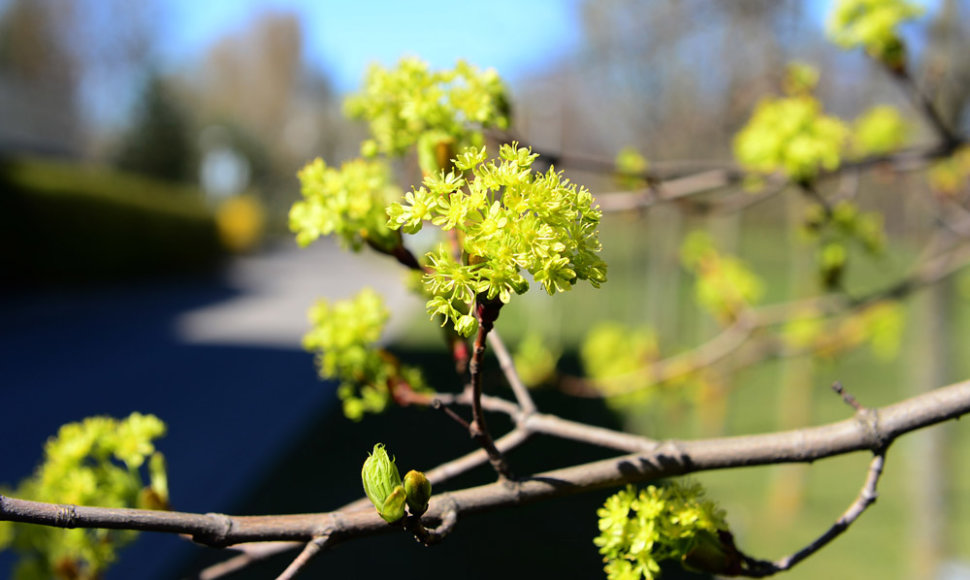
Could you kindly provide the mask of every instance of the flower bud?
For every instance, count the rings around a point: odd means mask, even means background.
[[[402,518],[404,510],[405,494],[400,475],[393,459],[388,456],[383,444],[375,444],[373,451],[364,462],[362,473],[362,479],[365,492],[381,516],[389,523]]]
[[[431,484],[424,473],[415,470],[411,470],[404,476],[404,488],[406,492],[408,507],[412,515],[419,516],[423,514],[427,509],[429,500],[431,496]]]

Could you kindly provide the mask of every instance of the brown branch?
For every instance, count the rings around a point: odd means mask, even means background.
[[[212,565],[204,569],[196,576],[197,580],[215,580],[238,571],[254,563],[284,552],[296,549],[302,545],[300,542],[257,542],[233,547],[232,550],[242,552],[225,560]]]
[[[627,211],[648,208],[659,203],[674,201],[715,190],[732,185],[738,182],[736,172],[728,170],[712,170],[697,174],[669,180],[660,184],[631,191],[619,192],[609,192],[597,194],[596,199],[602,211],[607,212]]]
[[[326,546],[330,538],[329,534],[325,534],[312,540],[306,544],[301,552],[276,579],[279,580],[292,580],[311,561],[313,557],[320,553]]]
[[[527,388],[520,378],[515,367],[514,362],[504,343],[496,330],[493,329],[488,335],[487,339],[495,354],[501,368],[512,389],[521,412],[528,414],[536,411],[536,406]]]
[[[403,245],[403,240],[399,231],[397,231],[397,245],[392,248],[387,248],[376,243],[369,238],[365,238],[366,243],[376,252],[390,256],[396,259],[399,263],[412,270],[424,272],[426,269],[420,265],[420,263],[411,251]]]
[[[750,577],[766,577],[788,570],[815,553],[847,530],[878,497],[876,488],[883,471],[885,452],[877,452],[870,464],[865,482],[857,498],[832,526],[811,543],[795,553],[774,562],[758,560],[747,558],[745,562],[746,567],[739,575]]]
[[[427,528],[418,516],[409,516],[405,522],[405,529],[413,534],[416,540],[426,546],[430,546],[441,542],[454,528],[457,523],[458,515],[458,507],[453,503],[445,507],[441,520],[437,527],[431,528]]]
[[[503,455],[497,448],[488,429],[481,401],[482,395],[482,367],[486,345],[486,337],[492,329],[503,303],[493,300],[488,300],[482,295],[476,299],[475,310],[479,324],[469,364],[470,381],[468,390],[471,394],[471,402],[473,419],[469,425],[469,432],[488,454],[489,461],[502,479],[512,479],[511,473]]]
[[[648,180],[648,186],[631,191],[602,192],[596,195],[597,202],[603,212],[622,212],[648,208],[658,204],[680,201],[717,190],[738,185],[748,176],[755,176],[767,181],[768,191],[762,195],[745,193],[709,208],[705,204],[697,207],[702,210],[723,213],[739,210],[774,196],[784,190],[790,182],[780,174],[766,176],[757,174],[750,174],[729,163],[726,167],[702,170],[695,173],[666,178],[648,173],[636,176]],[[923,168],[927,162],[949,156],[963,140],[954,136],[955,142],[946,145],[932,144],[907,148],[892,153],[872,155],[842,163],[838,168],[828,171],[821,171],[815,179],[819,182],[838,177],[848,172],[854,172],[875,167],[890,167],[897,171],[910,171]],[[602,162],[602,172],[615,173],[615,166]],[[562,157],[568,163],[573,157]]]
[[[970,413],[970,381],[950,385],[882,408],[862,411],[853,418],[817,427],[766,434],[691,441],[668,441],[651,445],[647,451],[546,472],[512,483],[500,482],[434,496],[423,519],[430,526],[440,525],[447,511],[453,509],[457,517],[493,509],[515,506],[592,490],[708,470],[794,462],[807,462],[862,450],[881,452],[900,435]],[[343,512],[337,517],[331,513],[266,516],[231,516],[127,509],[69,506],[28,501],[0,496],[0,519],[69,528],[76,527],[141,530],[185,534],[197,542],[218,547],[247,542],[270,541],[308,541],[329,534],[329,544],[399,529],[384,522],[374,510]]]
[[[523,442],[533,434],[540,434],[578,441],[606,448],[629,452],[642,451],[654,448],[657,444],[656,440],[565,419],[552,415],[535,412],[525,413],[515,404],[500,398],[482,395],[481,404],[484,410],[506,414],[516,423],[515,429],[496,441],[496,445],[503,453]],[[435,399],[443,402],[471,405],[470,398],[466,395],[438,394]],[[463,460],[456,460],[426,473],[433,483],[437,483],[432,477],[438,470],[451,469],[450,465]],[[475,456],[475,466],[485,462],[486,456],[483,449],[467,457]]]
[[[567,420],[551,415],[536,413],[524,418],[519,426],[531,433],[538,433],[568,439],[612,449],[631,452],[648,451],[655,448],[659,445],[658,441],[644,437]]]
[[[853,408],[857,411],[861,411],[863,408],[856,398],[845,390],[840,381],[836,381],[832,386],[832,389],[839,395],[845,403]]]
[[[243,552],[205,569],[198,575],[199,580],[214,580],[239,570],[255,562],[301,547],[302,542],[265,541],[241,545],[234,548]],[[484,449],[479,448],[472,452],[443,464],[426,472],[426,476],[433,485],[437,485],[462,474],[488,462],[488,456]],[[516,429],[495,440],[495,445],[503,454],[519,446],[530,438],[531,433],[523,429]],[[369,499],[364,497],[340,508],[339,512],[348,512],[368,510],[372,505]],[[501,401],[487,396],[483,401],[486,408],[490,408],[489,401]],[[637,448],[615,447],[624,450],[633,451]],[[508,410],[504,405],[499,409]]]
[[[941,140],[941,147],[947,156],[961,144],[961,140],[944,121],[936,107],[930,99],[918,86],[905,67],[889,68],[892,77],[898,83],[915,106],[929,122]]]

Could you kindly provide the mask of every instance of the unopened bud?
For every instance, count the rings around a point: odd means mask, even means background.
[[[376,444],[372,452],[365,461],[362,470],[362,481],[366,495],[374,505],[381,517],[391,523],[404,516],[405,493],[400,475],[393,459],[388,456],[383,444]]]
[[[431,494],[431,484],[424,473],[415,470],[411,470],[404,476],[404,488],[406,492],[408,507],[412,515],[419,516],[423,514],[427,509]]]

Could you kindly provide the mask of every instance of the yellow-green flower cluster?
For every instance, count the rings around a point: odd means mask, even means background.
[[[580,350],[580,356],[587,376],[597,381],[625,375],[646,369],[651,361],[658,355],[658,343],[655,333],[646,328],[631,328],[617,322],[605,321],[597,324],[585,337]],[[611,383],[605,382],[599,386],[605,388]]]
[[[549,341],[537,332],[530,332],[519,342],[513,357],[516,369],[522,382],[529,387],[534,387],[540,385],[554,376],[556,371],[556,366],[561,354],[559,349],[550,348]]]
[[[637,492],[632,485],[608,498],[602,507],[598,509],[600,535],[594,540],[606,563],[605,570],[610,580],[652,580],[659,575],[661,561],[672,559],[682,560],[702,543],[707,544],[718,535],[718,530],[727,530],[724,514],[712,501],[706,498],[702,487],[695,483],[673,483],[664,487],[650,486]]]
[[[763,292],[762,282],[744,263],[735,257],[718,252],[710,235],[702,231],[696,231],[688,235],[683,244],[681,251],[683,265],[697,276],[695,291],[698,303],[709,311],[722,322],[732,322],[746,308],[759,300]]]
[[[827,320],[823,313],[811,309],[801,312],[784,326],[783,337],[787,344],[793,348],[807,351],[819,357],[832,358],[868,343],[873,354],[884,360],[892,360],[898,354],[905,325],[905,309],[896,301],[880,301],[848,316],[835,320]]]
[[[795,181],[811,180],[821,169],[835,170],[841,162],[841,151],[849,132],[845,125],[838,119],[824,114],[818,101],[808,94],[783,98],[766,99],[760,102],[746,126],[736,135],[734,142],[734,153],[739,163],[748,170],[766,174],[780,171]]]
[[[89,506],[158,508],[167,506],[168,488],[163,458],[155,450],[153,441],[165,434],[165,424],[155,416],[134,413],[124,420],[101,416],[62,426],[57,435],[46,442],[43,461],[32,477],[22,482],[12,495],[35,501]],[[116,551],[135,538],[138,533],[127,530],[60,529],[48,527],[14,524],[6,530],[6,540],[22,555],[14,577],[26,579],[57,578],[57,570],[74,569],[77,578],[99,578],[115,558]],[[140,468],[150,458],[148,466],[150,486],[145,486]]]
[[[838,0],[835,5],[827,23],[827,31],[832,41],[844,48],[849,49],[861,46],[872,56],[889,64],[897,64],[901,61],[903,50],[897,28],[903,22],[922,15],[922,7],[908,0]]]
[[[344,164],[339,170],[327,166],[322,159],[318,158],[305,166],[298,174],[304,199],[294,204],[289,214],[290,229],[297,233],[297,242],[302,246],[308,245],[319,237],[334,234],[339,236],[342,244],[358,251],[367,240],[387,250],[397,246],[397,235],[386,227],[385,209],[390,202],[401,197],[401,190],[392,184],[390,168],[383,161],[357,159]]]
[[[863,212],[854,204],[848,201],[841,201],[830,210],[817,206],[810,207],[805,226],[809,235],[819,238],[820,242],[818,255],[819,271],[823,286],[830,289],[838,287],[849,258],[848,243],[859,243],[868,253],[879,254],[885,246],[885,234],[883,226],[883,215],[878,212]]]
[[[529,290],[528,274],[551,294],[568,290],[579,280],[587,280],[596,287],[606,281],[606,265],[598,255],[601,249],[597,233],[601,212],[586,187],[578,187],[553,169],[544,174],[531,170],[537,155],[515,144],[501,146],[498,159],[488,161],[485,148],[469,148],[455,159],[455,167],[461,174],[451,172],[428,176],[421,188],[406,194],[404,203],[393,203],[388,209],[389,227],[409,233],[416,233],[429,221],[445,230],[457,230],[462,240],[462,254],[459,260],[445,247],[429,253],[430,271],[424,278],[425,286],[432,297],[426,305],[432,317],[441,314],[462,335],[470,335],[478,325],[466,307],[478,296],[507,303],[513,293],[521,294]]]
[[[646,180],[642,178],[649,166],[649,162],[636,148],[627,146],[620,150],[615,159],[615,165],[618,173],[617,179],[621,186],[628,189],[632,189],[642,187],[646,184]]]
[[[898,149],[905,144],[909,128],[895,107],[887,105],[879,105],[869,109],[856,120],[852,137],[854,150],[860,155],[883,154],[891,152]]]
[[[432,71],[427,63],[417,58],[403,58],[393,70],[375,64],[367,71],[363,91],[348,98],[345,104],[347,116],[368,121],[373,139],[361,146],[365,155],[380,153],[387,155],[400,155],[417,142],[423,134],[433,131],[448,135],[457,140],[459,146],[478,144],[480,128],[491,127],[507,128],[508,122],[508,105],[505,88],[497,73],[492,68],[483,71],[464,61],[459,61],[453,70]]]
[[[813,94],[820,77],[820,73],[817,67],[810,64],[798,61],[793,61],[786,64],[785,75],[782,82],[782,86],[785,93],[790,96],[809,95]]]
[[[970,147],[962,147],[950,157],[935,163],[931,168],[927,176],[930,185],[936,193],[948,197],[958,197],[966,192],[970,178]]]
[[[365,288],[353,299],[334,302],[319,300],[310,310],[308,314],[312,327],[303,338],[304,348],[317,353],[317,363],[321,377],[327,379],[334,378],[341,381],[336,392],[342,401],[345,415],[352,420],[360,420],[366,412],[378,413],[384,410],[391,398],[391,390],[396,381],[402,381],[413,389],[424,389],[423,381],[417,369],[399,365],[394,357],[375,347],[390,314],[380,297],[373,289]]]

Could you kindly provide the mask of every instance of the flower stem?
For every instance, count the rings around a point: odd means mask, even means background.
[[[496,447],[487,426],[481,402],[482,386],[481,368],[486,346],[487,336],[494,326],[494,322],[497,318],[502,305],[500,301],[487,299],[480,295],[476,301],[475,312],[479,322],[479,326],[473,348],[471,359],[469,363],[470,381],[469,386],[472,396],[472,407],[473,419],[469,426],[469,432],[487,453],[491,464],[502,479],[513,479],[503,455]]]

